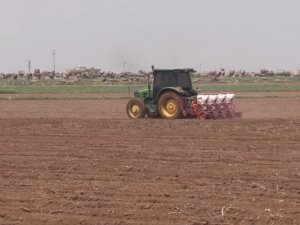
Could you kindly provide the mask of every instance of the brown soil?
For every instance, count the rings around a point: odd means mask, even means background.
[[[153,224],[163,225],[167,224],[184,225],[215,224],[300,224],[300,107],[299,100],[295,98],[280,99],[274,98],[253,99],[238,99],[238,107],[244,114],[244,119],[235,119],[208,121],[199,121],[195,119],[170,121],[157,119],[130,120],[126,118],[125,108],[126,100],[71,100],[39,101],[35,100],[13,101],[0,100],[0,224],[102,224],[128,225]]]
[[[82,118],[105,119],[126,119],[125,107],[127,102],[127,100],[115,98],[117,99],[94,99],[78,100],[74,99],[66,100],[68,99],[46,100],[0,100],[0,114],[1,118]],[[238,108],[243,114],[243,119],[273,119],[277,118],[288,119],[290,118],[295,119],[300,119],[300,98],[296,98],[292,97],[288,98],[282,97],[275,98],[259,97],[257,98],[252,97],[248,98],[243,98],[235,100]],[[66,95],[56,95],[61,97]]]

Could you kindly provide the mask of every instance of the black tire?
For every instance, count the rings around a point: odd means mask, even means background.
[[[146,110],[146,114],[148,118],[159,118],[160,116],[158,112],[152,112],[148,110]]]
[[[181,117],[182,109],[181,111],[180,100],[180,96],[174,92],[166,92],[160,96],[158,103],[158,109],[160,114],[162,118],[167,119],[177,119]]]
[[[141,99],[137,98],[131,98],[127,104],[126,108],[126,112],[129,118],[131,119],[135,119],[144,118],[146,113],[146,107],[144,103]]]

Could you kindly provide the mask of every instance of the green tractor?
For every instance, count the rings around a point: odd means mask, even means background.
[[[133,119],[140,118],[144,118],[146,114],[149,118],[160,117],[167,119],[176,119],[181,117],[183,108],[182,110],[181,102],[183,98],[189,98],[198,94],[192,87],[191,74],[195,70],[191,69],[175,69],[171,70],[165,69],[153,69],[152,73],[154,78],[152,88],[150,84],[150,75],[148,75],[148,88],[134,92],[134,97],[128,103],[126,109],[128,117]]]
[[[223,93],[221,94],[199,94],[192,86],[191,74],[195,72],[194,69],[155,69],[152,66],[152,74],[154,79],[152,86],[150,83],[150,74],[148,74],[148,88],[147,88],[134,92],[134,98],[130,99],[127,104],[126,111],[129,118],[134,119],[143,118],[146,116],[150,118],[160,117],[166,119],[177,119],[181,117],[191,116],[195,116],[201,119],[212,119],[228,117],[234,117],[241,114],[235,113],[235,107],[233,103],[234,94]]]

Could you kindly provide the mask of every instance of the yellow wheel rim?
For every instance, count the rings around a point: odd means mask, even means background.
[[[176,115],[178,110],[177,102],[175,100],[171,99],[167,101],[166,104],[161,106],[161,110],[164,115],[164,116],[168,117],[172,117]]]
[[[141,110],[139,106],[138,105],[134,105],[129,109],[129,113],[132,118],[138,118],[139,115]]]

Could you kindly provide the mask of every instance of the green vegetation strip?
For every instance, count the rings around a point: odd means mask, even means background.
[[[28,85],[24,86],[10,86],[8,87],[4,86],[0,86],[0,94],[55,94],[71,94],[80,93],[78,94],[85,93],[126,93],[135,91],[146,87],[144,86],[90,86],[74,86],[67,85],[53,86],[37,86]]]
[[[227,85],[222,85],[199,85],[200,91],[205,92],[296,92],[300,91],[300,85],[295,85],[275,84],[245,84],[231,85],[233,84]]]
[[[256,84],[263,83],[295,83],[300,82],[300,76],[297,76],[293,77],[229,77],[219,78],[219,81],[216,82],[231,83],[237,82],[242,83],[258,83]],[[196,78],[194,79],[199,79],[205,81],[203,82],[208,81],[207,78]],[[210,82],[212,82],[211,80]]]
[[[43,86],[25,85],[13,85],[11,86],[0,86],[0,94],[72,94],[95,93],[132,93],[140,89],[145,88],[145,85],[118,86],[99,86],[77,85],[63,85],[51,86],[47,85]],[[200,88],[200,92],[300,92],[300,85],[294,84],[217,84],[196,84],[195,86]]]
[[[0,97],[0,101],[7,100],[15,101],[22,100],[123,100],[121,99],[127,100],[130,98],[128,97],[42,97],[39,96],[35,97]]]

